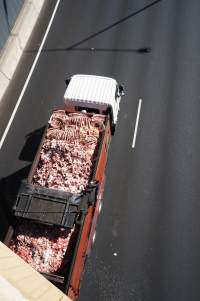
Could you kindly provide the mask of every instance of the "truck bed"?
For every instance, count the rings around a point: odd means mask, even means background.
[[[48,138],[48,130],[52,129],[52,118],[47,126],[37,152],[28,177],[26,181],[22,183],[14,208],[14,214],[16,218],[16,222],[8,233],[5,242],[11,249],[65,292],[75,301],[79,293],[81,279],[84,268],[85,258],[89,254],[95,229],[104,183],[104,175],[110,140],[110,124],[109,117],[104,116],[100,117],[100,123],[101,129],[99,133],[94,146],[94,140],[87,140],[87,136],[83,136],[83,142],[86,138],[86,143],[93,144],[93,154],[90,153],[90,159],[92,163],[84,189],[75,192],[68,190],[69,186],[65,187],[56,183],[52,185],[48,185],[48,177],[42,182],[37,183],[38,170],[44,165],[41,161],[41,155],[44,149],[44,144],[50,138],[51,142],[55,143],[55,150],[59,153],[59,149],[56,145],[56,139],[62,140],[62,144],[70,145],[74,144],[76,149],[77,144],[72,141],[77,139],[75,136],[66,138],[56,131]],[[53,262],[55,251],[60,241],[62,241],[66,247],[59,249],[62,255],[57,262]],[[88,126],[79,117],[73,121],[77,127],[78,123],[81,128]],[[99,120],[96,114],[85,114],[90,117],[95,116],[93,122],[99,126]],[[80,112],[76,115],[71,115],[74,117],[80,116]],[[77,153],[74,156],[76,160],[79,154]],[[67,112],[61,114],[72,114]],[[69,241],[67,245],[64,242]],[[21,252],[21,244],[23,247]],[[51,263],[49,267],[48,262]]]

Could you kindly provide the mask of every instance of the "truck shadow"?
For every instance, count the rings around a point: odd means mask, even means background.
[[[12,208],[16,200],[17,195],[19,190],[20,184],[23,179],[27,178],[29,171],[31,167],[31,163],[25,167],[10,175],[4,178],[0,179],[0,217],[1,221],[0,226],[0,240],[3,240],[5,236],[8,229],[9,225],[12,225],[15,220],[13,214]],[[26,141],[19,156],[19,160],[31,162],[33,161],[42,137],[45,127],[44,126],[30,133],[25,137]]]
[[[29,163],[29,165],[6,177],[1,179],[0,182],[0,217],[1,221],[0,226],[0,240],[2,241],[4,238],[8,229],[9,225],[13,225],[14,219],[12,212],[12,208],[15,202],[16,198],[20,185],[21,181],[26,178],[30,169],[31,165]]]
[[[31,162],[33,161],[40,143],[41,141],[41,139],[45,129],[45,126],[42,127],[30,133],[25,137],[26,141],[19,156],[19,160]]]

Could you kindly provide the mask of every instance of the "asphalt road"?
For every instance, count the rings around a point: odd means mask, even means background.
[[[153,1],[141,0],[128,1],[112,0],[87,0],[83,1],[62,0],[38,63],[0,153],[1,229],[2,238],[10,219],[10,209],[21,178],[25,177],[32,161],[40,133],[39,129],[43,127],[53,107],[61,105],[65,86],[64,82],[65,76],[80,73],[96,74],[114,77],[125,85],[126,95],[122,102],[117,130],[112,142],[106,174],[107,176],[102,213],[99,220],[95,245],[91,256],[88,260],[82,285],[80,301],[93,300],[98,301],[179,301],[200,301],[200,244],[199,240],[200,218],[200,184],[200,163],[199,159],[200,147],[199,131],[200,125],[200,74],[199,63],[200,41],[198,32],[200,4],[199,0],[162,0],[150,5]],[[48,2],[16,74],[12,84],[0,108],[1,125],[0,133],[2,133],[38,48],[42,35],[56,1]],[[135,150],[131,148],[139,98],[143,99]],[[144,54],[136,52],[140,47],[151,47],[152,52]]]

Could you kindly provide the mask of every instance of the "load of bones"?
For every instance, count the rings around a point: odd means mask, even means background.
[[[105,116],[97,114],[73,113],[67,113],[63,110],[54,111],[49,121],[49,126],[47,130],[44,142],[41,149],[39,163],[33,178],[33,184],[73,193],[82,193],[86,188],[90,179],[93,164],[95,160],[96,151],[99,137],[101,132],[104,128]],[[74,229],[66,229],[59,227],[54,227],[50,229],[48,225],[38,225],[28,222],[23,222],[16,230],[13,238],[10,244],[10,248],[33,267],[40,272],[51,273],[59,270],[63,264],[63,259],[66,255],[70,243],[73,238]]]

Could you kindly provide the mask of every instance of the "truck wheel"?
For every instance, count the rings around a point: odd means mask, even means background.
[[[111,130],[111,135],[114,135],[116,127],[116,125],[112,125]]]

